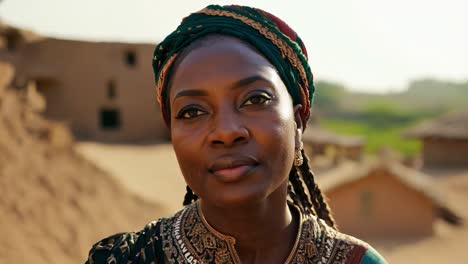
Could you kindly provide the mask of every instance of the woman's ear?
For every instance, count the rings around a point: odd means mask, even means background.
[[[294,117],[296,126],[295,133],[295,148],[298,149],[301,147],[302,139],[302,134],[304,126],[301,116],[302,105],[300,104],[298,104],[294,106]]]

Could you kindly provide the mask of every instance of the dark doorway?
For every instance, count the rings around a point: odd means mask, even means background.
[[[116,130],[120,129],[121,125],[120,111],[117,109],[101,109],[100,114],[100,125],[102,129],[107,130]]]

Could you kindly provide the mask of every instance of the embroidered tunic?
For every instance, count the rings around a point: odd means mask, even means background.
[[[184,263],[221,263],[226,264],[241,263],[236,251],[234,238],[220,233],[208,224],[201,213],[198,202],[187,206],[172,217],[151,222],[142,230],[138,232],[122,233],[111,236],[96,243],[90,251],[86,264],[101,263],[118,264],[122,263],[131,264]],[[313,216],[300,214],[299,228],[295,243],[285,263],[311,263],[323,264],[327,263],[340,264],[377,264],[386,262],[374,249],[364,242],[353,237],[341,233],[327,226],[324,221],[320,220]]]

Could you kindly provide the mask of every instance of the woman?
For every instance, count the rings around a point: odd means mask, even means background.
[[[164,118],[170,129],[173,145],[180,167],[188,186],[183,209],[172,217],[152,222],[139,232],[118,234],[100,241],[91,249],[88,263],[386,263],[375,250],[362,241],[338,232],[328,206],[310,171],[307,158],[302,148],[301,135],[307,124],[314,90],[305,47],[293,30],[278,18],[262,10],[237,6],[209,6],[185,18],[177,29],[156,47],[153,60],[158,96]]]

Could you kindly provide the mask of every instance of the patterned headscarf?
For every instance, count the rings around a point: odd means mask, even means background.
[[[310,114],[310,107],[314,92],[313,77],[308,63],[307,52],[303,43],[297,34],[284,22],[274,15],[260,9],[243,6],[237,6],[233,5],[227,6],[210,5],[205,8],[184,18],[178,28],[157,45],[154,52],[153,63],[157,92],[157,98],[161,105],[162,113],[166,124],[170,124],[169,109],[167,104],[168,82],[172,65],[182,50],[198,39],[211,34],[218,34],[232,36],[247,42],[254,47],[277,68],[280,76],[293,100],[293,104],[302,104],[301,118],[305,127]]]

